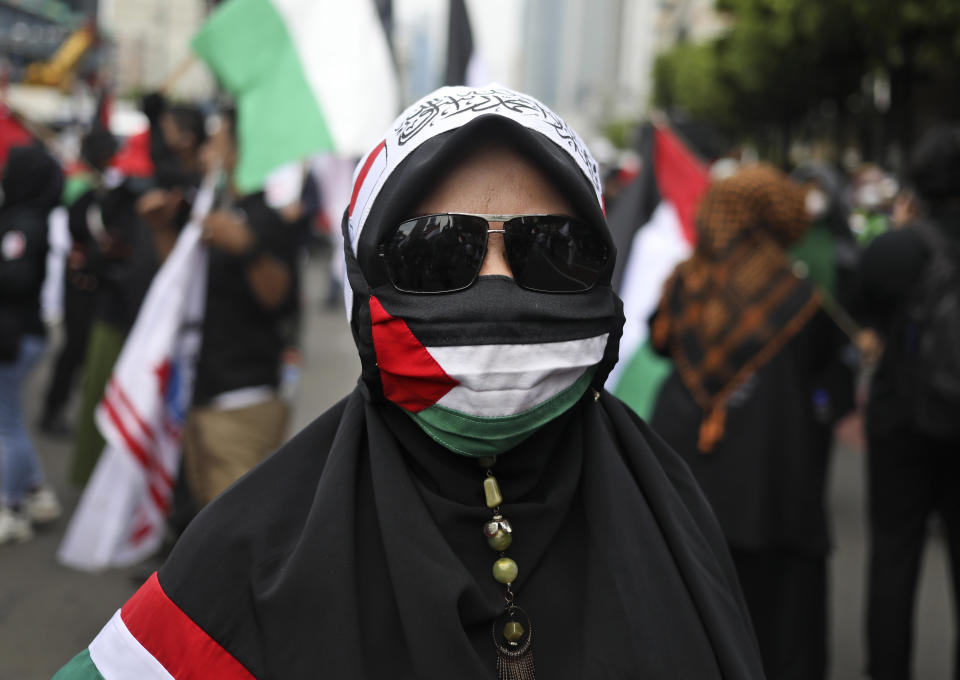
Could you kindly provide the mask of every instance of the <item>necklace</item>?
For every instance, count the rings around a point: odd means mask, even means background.
[[[493,513],[492,518],[483,525],[483,533],[490,548],[498,554],[492,569],[493,578],[505,587],[504,596],[505,606],[502,614],[495,619],[492,625],[492,635],[497,654],[497,668],[498,680],[535,680],[535,674],[532,647],[532,624],[528,616],[516,603],[516,596],[511,587],[520,572],[517,563],[505,554],[513,541],[513,529],[511,523],[503,516],[501,508],[502,496],[498,482],[492,470],[497,458],[486,457],[479,459],[480,464],[486,471],[483,488],[486,505]]]

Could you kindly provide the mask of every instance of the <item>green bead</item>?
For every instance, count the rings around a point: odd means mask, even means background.
[[[492,509],[502,505],[502,496],[496,478],[491,475],[485,478],[483,484],[486,503],[487,507]]]
[[[515,561],[509,558],[504,557],[499,559],[494,563],[493,570],[493,576],[496,581],[503,584],[510,584],[514,582],[518,574],[518,567]]]
[[[506,640],[510,642],[516,642],[520,640],[526,632],[522,624],[516,621],[508,621],[503,628],[503,635]]]
[[[506,532],[501,529],[494,535],[487,538],[488,543],[491,548],[496,551],[499,552],[505,551],[512,543],[512,534]]]

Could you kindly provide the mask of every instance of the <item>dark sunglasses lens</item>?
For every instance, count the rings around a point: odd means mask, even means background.
[[[597,231],[586,224],[573,218],[552,215],[515,218],[506,224],[505,240],[508,260],[515,279],[520,286],[531,290],[545,292],[579,292],[588,290],[595,285],[609,258],[609,248]]]
[[[487,223],[481,218],[459,215],[429,215],[412,219],[401,223],[390,239],[384,244],[383,253],[388,275],[395,288],[404,292],[427,293],[449,292],[466,288],[472,283],[481,267],[485,252]]]

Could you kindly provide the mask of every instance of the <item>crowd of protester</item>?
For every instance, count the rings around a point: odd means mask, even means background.
[[[56,158],[39,142],[12,150],[3,171],[4,200],[0,213],[3,257],[0,261],[0,321],[4,345],[0,365],[3,399],[0,435],[3,493],[0,503],[0,543],[28,541],[34,534],[34,526],[54,521],[62,512],[52,484],[47,483],[30,437],[23,401],[25,380],[47,347],[41,299],[55,210],[66,213],[70,244],[61,267],[62,341],[57,348],[36,428],[47,435],[71,440],[68,481],[80,489],[89,481],[105,444],[94,418],[114,366],[153,279],[187,223],[202,180],[211,172],[217,179],[215,206],[203,220],[203,239],[210,249],[205,321],[193,402],[183,443],[185,458],[169,528],[173,536],[214,496],[279,445],[286,434],[288,406],[279,393],[284,359],[296,354],[299,311],[298,254],[310,217],[297,198],[282,205],[267,205],[262,191],[239,197],[233,188],[232,173],[236,156],[232,108],[210,114],[195,105],[170,103],[156,93],[143,98],[143,110],[149,122],[143,157],[125,163],[120,140],[97,123],[83,136],[79,158],[71,162]]]
[[[841,171],[822,164],[800,165],[790,178],[763,163],[745,166],[712,184],[697,210],[697,243],[692,256],[677,267],[650,322],[654,349],[673,360],[674,371],[660,390],[650,424],[687,461],[712,504],[727,539],[754,624],[768,679],[825,678],[828,672],[828,554],[831,542],[825,491],[835,424],[856,407],[859,377],[868,376],[865,410],[869,547],[866,594],[866,674],[875,680],[911,677],[914,605],[921,556],[932,518],[938,517],[950,556],[955,613],[960,582],[960,470],[956,452],[960,451],[960,127],[942,126],[927,131],[910,155],[901,186],[875,166],[862,166],[848,180]]]

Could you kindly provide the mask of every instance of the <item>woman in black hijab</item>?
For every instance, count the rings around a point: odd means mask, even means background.
[[[621,304],[608,285],[614,257],[601,206],[596,164],[576,134],[538,101],[502,87],[442,89],[409,108],[359,165],[344,224],[350,322],[363,364],[357,389],[207,507],[188,529],[165,564],[114,617],[89,647],[61,671],[60,678],[115,677],[159,665],[173,677],[534,678],[534,665],[542,678],[762,678],[753,635],[720,530],[685,466],[631,411],[600,388],[615,359],[622,321]]]

